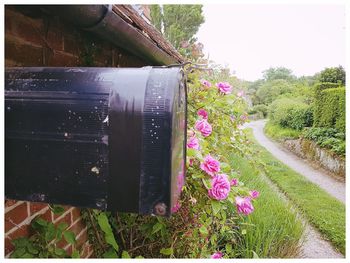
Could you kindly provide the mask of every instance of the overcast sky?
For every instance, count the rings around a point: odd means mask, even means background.
[[[311,75],[322,70],[323,68],[341,65],[345,66],[345,41],[346,37],[345,30],[345,5],[291,5],[278,5],[274,4],[254,5],[242,5],[237,4],[227,5],[208,4],[203,7],[205,22],[200,28],[197,34],[198,40],[204,44],[204,53],[219,64],[228,64],[238,77],[247,80],[255,80],[262,77],[261,72],[269,67],[284,66],[291,69],[296,76]]]

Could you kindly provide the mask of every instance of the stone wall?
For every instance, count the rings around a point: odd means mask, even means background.
[[[332,173],[336,176],[343,178],[345,178],[345,158],[341,157],[330,151],[319,146],[314,142],[301,138],[294,140],[285,140],[282,144],[291,151],[298,155],[299,157],[310,160],[314,162],[323,168]]]

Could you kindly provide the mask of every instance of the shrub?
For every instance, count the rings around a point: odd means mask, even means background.
[[[339,130],[345,132],[345,88],[341,87],[342,88],[332,88],[321,90],[317,95],[315,103],[314,112],[315,119],[314,126],[321,127],[326,127],[330,128],[335,127]]]
[[[287,98],[283,98],[274,101],[269,108],[269,115],[272,122],[281,126],[285,128],[289,127],[290,128],[298,130],[302,130],[305,126],[306,127],[312,126],[313,118],[313,112],[311,106],[297,100]]]
[[[314,141],[317,144],[322,147],[327,148],[338,154],[343,155],[345,155],[345,133],[333,128],[312,127],[312,128],[305,129],[303,132],[303,137],[310,140]]]
[[[260,112],[263,116],[264,118],[266,117],[268,112],[268,108],[267,106],[263,104],[258,104],[260,105],[255,105],[252,110],[256,112],[254,113],[256,113]]]

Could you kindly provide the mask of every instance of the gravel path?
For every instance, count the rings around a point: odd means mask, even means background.
[[[309,180],[317,185],[334,197],[345,204],[345,183],[328,176],[326,172],[324,172],[320,169],[316,169],[311,166],[304,160],[280,146],[266,137],[263,131],[266,121],[264,120],[259,120],[248,123],[246,126],[252,128],[254,136],[258,142],[272,154],[276,158],[297,172],[305,177]]]
[[[275,157],[285,164],[322,188],[337,199],[345,203],[345,184],[337,181],[321,171],[315,169],[309,165],[302,159],[284,149],[280,146],[269,139],[265,136],[263,131],[266,121],[264,120],[249,122],[244,126],[247,127],[252,128],[255,139]],[[334,249],[330,242],[327,241],[322,238],[320,233],[312,226],[308,222],[303,215],[302,215],[296,210],[297,215],[302,221],[305,227],[304,235],[301,246],[301,252],[299,256],[301,258],[344,258],[344,255],[343,255]],[[279,189],[268,177],[264,178],[268,180],[273,187],[279,194],[284,201],[289,202],[285,195]]]

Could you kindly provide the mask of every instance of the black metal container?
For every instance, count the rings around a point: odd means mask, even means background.
[[[150,214],[169,215],[179,196],[185,174],[186,128],[186,99],[185,84],[182,72],[179,68],[158,68],[147,67],[138,69],[126,68],[121,69],[109,68],[7,68],[5,74],[5,198],[61,204],[115,211],[120,211]]]

